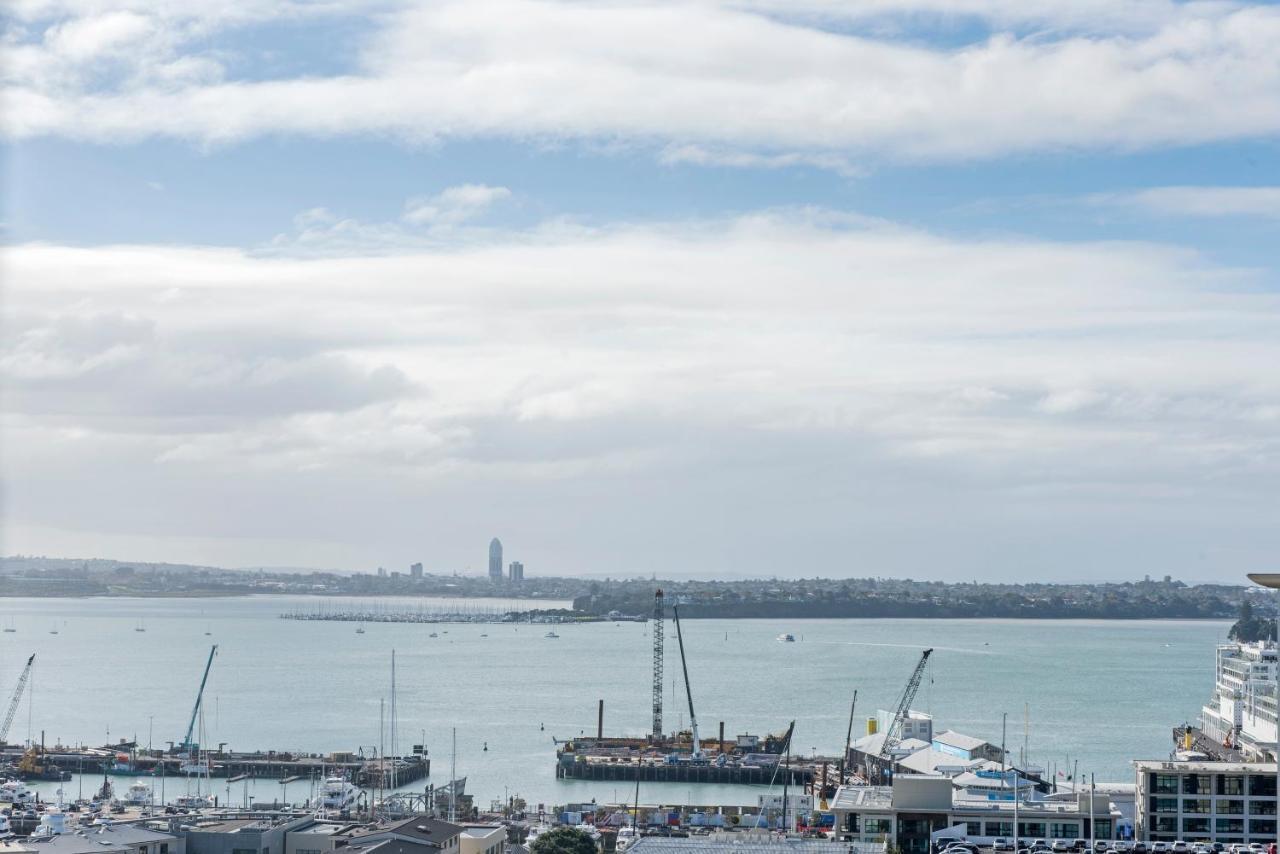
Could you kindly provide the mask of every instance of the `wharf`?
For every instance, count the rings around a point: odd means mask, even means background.
[[[302,754],[285,751],[248,752],[216,751],[201,752],[201,758],[209,764],[209,777],[233,777],[259,779],[321,778],[335,774],[341,775],[364,787],[388,786],[393,776],[398,786],[430,776],[430,758],[422,754],[376,760],[352,753]],[[110,774],[128,776],[185,776],[182,767],[190,761],[171,753],[138,751],[123,754],[118,747],[72,749],[57,747],[44,751],[39,758],[42,765],[55,767],[69,773]],[[20,746],[0,747],[0,766],[12,763],[16,766],[24,752]]]
[[[557,761],[556,778],[595,781],[628,781],[726,784],[787,784],[801,786],[812,784],[816,778],[816,771],[811,765],[794,763],[751,764],[738,761],[699,763],[684,761],[671,762],[637,757],[602,756],[585,754],[562,753]]]

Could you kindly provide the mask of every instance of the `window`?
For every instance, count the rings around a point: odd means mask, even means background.
[[[1211,810],[1211,801],[1208,799],[1202,799],[1188,798],[1183,800],[1183,812],[1197,814],[1208,814]]]
[[[1223,775],[1219,777],[1218,794],[1223,795],[1244,795],[1244,782],[1243,777]]]
[[[1217,834],[1229,833],[1238,834],[1243,833],[1244,819],[1228,819],[1218,818],[1215,822],[1215,826]]]
[[[1216,803],[1216,812],[1220,814],[1237,815],[1242,815],[1244,812],[1244,800],[1218,800]]]
[[[1045,837],[1045,823],[1041,822],[1019,822],[1019,837],[1041,838]]]
[[[1155,830],[1157,833],[1178,834],[1178,819],[1175,817],[1162,817],[1156,817],[1155,824]]]
[[[1183,777],[1183,792],[1186,794],[1212,794],[1212,779],[1211,775],[1187,775]]]
[[[1173,774],[1152,774],[1152,792],[1158,794],[1177,794],[1179,791],[1178,776]]]
[[[980,821],[966,821],[966,836],[981,836],[982,834]]]
[[[1094,835],[1099,838],[1105,839],[1109,839],[1113,837],[1112,821],[1109,819],[1098,819],[1096,822],[1096,829]]]
[[[1176,797],[1153,797],[1151,800],[1151,811],[1154,813],[1176,813],[1179,811],[1178,800]]]
[[[168,854],[169,847],[168,843],[160,843],[159,848],[159,854]]]
[[[1249,813],[1252,815],[1276,815],[1276,806],[1274,801],[1251,801],[1249,804]]]
[[[1012,822],[989,822],[986,823],[986,835],[992,837],[1012,837],[1013,833],[1013,826]]]
[[[1274,836],[1276,832],[1276,824],[1275,820],[1261,819],[1251,819],[1249,822],[1249,834],[1260,835]]]
[[[1074,839],[1080,836],[1080,831],[1079,824],[1075,823],[1056,823],[1050,823],[1049,832],[1049,836],[1054,839],[1065,839],[1069,840]]]
[[[864,834],[878,835],[883,834],[888,834],[892,832],[892,820],[885,818],[868,818],[863,821]]]
[[[1275,797],[1276,793],[1276,781],[1274,776],[1270,775],[1250,775],[1248,779],[1249,795],[1256,797]]]
[[[1209,819],[1205,818],[1187,818],[1183,820],[1182,827],[1184,835],[1204,835],[1209,833]]]

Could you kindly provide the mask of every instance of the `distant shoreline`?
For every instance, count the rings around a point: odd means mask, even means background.
[[[1014,620],[1056,622],[1083,621],[1121,622],[1126,621],[1231,622],[1234,618],[1230,615],[1108,614],[1061,614],[1039,613],[1009,614],[916,614],[906,613],[884,614],[826,614],[787,609],[785,613],[725,614],[706,613],[707,605],[683,609],[680,616],[686,620],[717,620],[729,622],[744,620],[924,620],[951,621]],[[251,597],[273,598],[304,597],[319,599],[396,599],[502,600],[521,599],[527,602],[539,601],[504,591],[493,595],[430,593],[355,594],[343,592],[324,592],[302,593],[287,591],[241,590],[237,591],[208,591],[186,592],[181,591],[147,592],[129,591],[83,594],[43,594],[0,592],[0,601],[24,599],[44,600],[177,599],[241,599]],[[583,611],[583,617],[590,617],[592,622],[607,620],[606,615]],[[553,611],[562,610],[550,607],[542,610]]]

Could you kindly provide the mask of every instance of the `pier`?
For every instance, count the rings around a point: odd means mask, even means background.
[[[319,779],[335,774],[345,776],[357,785],[368,788],[389,786],[393,778],[398,786],[430,776],[430,759],[424,754],[385,758],[367,757],[357,753],[301,754],[286,751],[236,752],[220,750],[201,752],[201,760],[208,763],[208,776],[217,778],[290,780],[314,778]],[[112,774],[126,776],[187,776],[182,767],[191,761],[171,753],[136,751],[128,754],[119,747],[74,749],[54,747],[39,755],[39,763],[70,773]],[[17,767],[26,750],[17,746],[0,747],[0,766],[11,765]]]

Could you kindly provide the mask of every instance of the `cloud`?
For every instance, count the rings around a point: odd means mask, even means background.
[[[1268,5],[1142,3],[1125,12],[1105,13],[1110,4],[1088,3],[1089,15],[1066,3],[993,5],[965,3],[958,13],[937,2],[881,2],[866,7],[875,27],[826,27],[827,18],[865,17],[842,6],[714,3],[562,3],[549,0],[502,0],[497,5],[445,2],[384,12],[348,70],[266,80],[235,70],[208,35],[251,24],[209,16],[174,22],[152,11],[121,19],[30,17],[10,34],[6,129],[15,137],[61,136],[101,141],[163,136],[217,144],[271,134],[335,135],[376,133],[414,141],[482,137],[598,141],[651,148],[661,157],[744,165],[860,163],[864,159],[967,159],[1043,150],[1133,149],[1271,136],[1280,131],[1280,70],[1272,60],[1280,32],[1280,10]],[[959,47],[933,45],[913,35],[921,14],[951,20],[974,15],[989,25],[990,33]],[[140,51],[122,51],[103,66],[101,56],[147,27],[160,27]],[[77,27],[90,29],[92,36],[65,37]],[[905,29],[879,29],[887,17]]]
[[[1280,218],[1280,186],[1170,186],[1150,188],[1128,193],[1097,194],[1088,198],[1095,205],[1126,207],[1157,215],[1200,217],[1231,217],[1235,216],[1269,218]]]
[[[453,226],[472,220],[484,213],[495,203],[508,199],[511,194],[507,188],[473,184],[467,184],[448,188],[434,197],[410,199],[406,204],[402,219],[408,224],[422,226]]]
[[[1274,433],[1280,378],[1256,366],[1280,363],[1280,304],[1263,273],[1218,267],[1184,248],[1145,244],[957,239],[871,220],[786,208],[735,217],[595,228],[548,226],[441,245],[389,245],[377,253],[314,253],[300,246],[267,253],[201,247],[17,245],[4,250],[8,284],[3,370],[10,543],[27,531],[77,529],[89,518],[113,534],[242,538],[245,563],[267,537],[295,545],[320,528],[344,555],[413,554],[426,538],[448,551],[497,528],[554,553],[565,570],[597,569],[604,553],[618,572],[661,566],[763,573],[852,547],[866,570],[913,572],[959,564],[974,569],[1013,523],[1027,536],[1027,556],[1066,571],[1084,552],[1053,547],[1084,528],[1115,539],[1099,572],[1156,549],[1171,571],[1206,544],[1245,543],[1260,556],[1275,546],[1273,521],[1249,509],[1280,487],[1280,450]],[[112,485],[110,512],[64,497],[85,481]],[[264,508],[248,507],[222,483],[227,473]],[[310,211],[303,226],[341,223],[331,212]],[[290,561],[324,563],[320,546]]]
[[[438,246],[445,242],[480,238],[488,232],[477,223],[496,204],[510,198],[511,193],[507,188],[475,184],[466,184],[447,188],[434,196],[416,197],[407,200],[399,220],[368,223],[349,217],[340,217],[324,206],[304,210],[293,218],[293,232],[275,235],[268,249],[273,250],[333,253],[401,251],[410,246]]]

